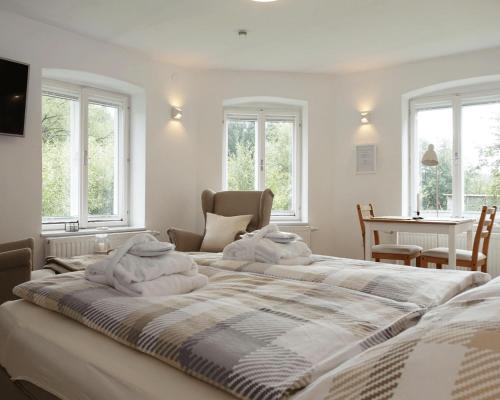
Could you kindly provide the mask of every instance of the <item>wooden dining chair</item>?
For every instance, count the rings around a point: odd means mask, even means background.
[[[376,262],[380,262],[380,260],[401,260],[405,265],[410,266],[413,259],[416,259],[416,265],[419,266],[419,258],[422,251],[422,247],[414,245],[384,244],[380,244],[380,237],[378,231],[373,231],[375,244],[372,248],[371,258],[374,258]],[[357,211],[362,234],[363,246],[365,250],[366,232],[364,218],[375,217],[372,204],[364,205],[357,204]],[[367,255],[364,253],[365,259]]]
[[[497,207],[495,206],[491,207],[483,206],[479,220],[475,236],[472,250],[457,250],[456,260],[457,266],[469,268],[476,272],[480,267],[482,272],[487,272],[487,265],[489,244],[494,225]],[[428,263],[432,263],[436,264],[436,268],[441,269],[443,265],[448,265],[449,249],[444,247],[439,247],[423,251],[421,258],[421,267],[428,267]],[[482,239],[482,247],[480,252],[481,241]]]

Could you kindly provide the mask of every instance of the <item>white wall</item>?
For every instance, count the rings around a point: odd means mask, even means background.
[[[172,225],[188,228],[201,228],[199,194],[205,188],[221,189],[222,127],[222,104],[225,99],[258,96],[281,97],[307,101],[309,109],[309,219],[312,226],[319,228],[312,238],[314,252],[361,258],[362,252],[359,229],[354,211],[355,203],[373,202],[380,214],[397,214],[401,212],[402,170],[402,96],[409,91],[443,82],[500,73],[500,48],[446,57],[379,70],[338,76],[306,74],[216,71],[196,72],[150,61],[140,53],[106,44],[4,12],[0,12],[0,56],[31,63],[31,74],[26,139],[0,137],[0,242],[39,234],[41,197],[40,78],[42,68],[62,68],[82,70],[122,80],[144,88],[147,104],[146,224],[150,228],[161,230]],[[376,175],[354,175],[354,145],[358,143],[376,143],[378,147],[378,170]],[[185,115],[182,124],[169,121],[170,103],[183,106]],[[360,127],[360,110],[371,110],[372,125]]]
[[[207,188],[220,190],[222,186],[223,115],[223,100],[241,97],[254,97],[258,96],[275,97],[307,101],[309,113],[308,124],[309,170],[309,220],[311,224],[320,230],[312,235],[313,251],[320,253],[331,253],[333,248],[333,230],[334,224],[332,211],[333,205],[330,201],[334,183],[330,178],[333,172],[330,159],[334,141],[334,121],[331,116],[333,104],[332,77],[328,75],[312,74],[233,72],[209,71],[201,74],[199,90],[199,123],[197,188],[199,192]],[[202,215],[198,216],[198,226],[202,227]]]
[[[377,214],[396,215],[402,213],[402,183],[405,178],[402,172],[403,161],[402,152],[402,97],[407,93],[421,88],[446,82],[491,75],[500,74],[500,48],[440,58],[367,72],[338,76],[333,79],[331,89],[335,94],[335,103],[332,108],[332,117],[335,121],[335,129],[333,151],[331,159],[335,189],[329,194],[334,222],[333,253],[340,256],[361,258],[363,254],[361,245],[360,232],[354,207],[357,202],[365,204],[371,202],[375,205]],[[376,175],[355,175],[354,170],[355,161],[354,144],[376,143],[378,147],[378,170]],[[372,125],[361,126],[359,114],[360,110],[372,110],[371,117]],[[500,82],[494,85],[500,87]]]
[[[193,73],[163,64],[152,62],[140,53],[109,45],[12,14],[0,11],[0,56],[31,64],[25,139],[0,136],[0,242],[14,240],[29,236],[37,238],[37,258],[40,263],[41,185],[41,68],[56,68],[80,70],[115,78],[144,88],[146,95],[146,224],[149,228],[163,230],[171,224],[194,229],[193,215],[196,205],[195,167],[196,137],[196,87]],[[187,110],[182,123],[170,121],[170,103],[181,105]]]
[[[500,48],[435,59],[367,72],[341,75],[320,75],[252,72],[204,72],[200,83],[198,167],[198,192],[205,188],[221,189],[222,127],[222,101],[229,98],[253,96],[269,96],[284,97],[309,101],[309,219],[312,226],[320,229],[312,235],[312,247],[315,252],[355,258],[362,258],[361,234],[355,211],[355,203],[374,203],[379,214],[399,215],[402,211],[403,162],[402,149],[402,96],[409,92],[439,83],[500,73]],[[378,152],[378,169],[375,175],[355,175],[355,144],[376,143]],[[360,125],[360,111],[371,111],[371,125]],[[198,218],[199,227],[202,221]]]

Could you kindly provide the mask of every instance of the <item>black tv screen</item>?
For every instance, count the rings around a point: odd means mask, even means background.
[[[24,136],[25,115],[26,107],[29,66],[25,64],[11,61],[0,58],[0,134],[20,136]]]

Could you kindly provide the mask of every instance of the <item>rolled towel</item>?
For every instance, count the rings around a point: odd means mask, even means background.
[[[299,240],[303,239],[298,235],[294,233],[277,231],[279,232],[271,232],[266,235],[265,238],[269,239],[276,243],[288,243]]]
[[[131,284],[127,286],[123,286],[118,283],[115,287],[118,291],[131,296],[165,296],[185,294],[201,288],[208,284],[208,280],[207,276],[201,274],[197,274],[193,276],[188,276],[177,274],[164,276],[154,280]]]
[[[139,243],[134,245],[129,249],[128,253],[135,256],[142,257],[152,257],[161,256],[166,254],[170,251],[174,251],[175,247],[172,243],[156,241],[148,241],[150,242]]]

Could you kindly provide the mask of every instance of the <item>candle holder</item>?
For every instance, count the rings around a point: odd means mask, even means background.
[[[420,211],[417,211],[416,214],[416,216],[412,218],[415,220],[420,220],[424,219],[424,218],[420,216]]]
[[[108,250],[110,250],[110,241],[107,230],[106,228],[100,228],[98,233],[95,236],[95,253],[98,254],[107,254]]]

